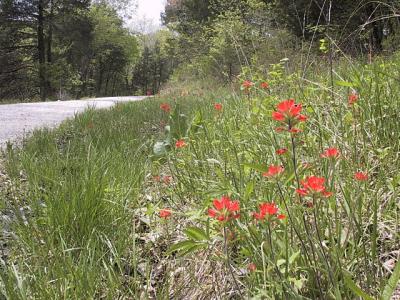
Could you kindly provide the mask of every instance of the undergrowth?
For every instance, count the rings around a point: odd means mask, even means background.
[[[269,77],[264,78],[246,69],[240,78],[241,89],[199,89],[192,85],[178,85],[161,96],[138,103],[121,104],[108,111],[89,111],[64,124],[56,131],[37,131],[22,148],[5,151],[5,164],[8,176],[18,193],[7,196],[7,205],[16,211],[10,255],[4,263],[0,291],[8,299],[85,299],[89,298],[180,299],[244,298],[265,299],[390,299],[400,277],[399,256],[399,202],[400,94],[398,57],[368,65],[344,63],[331,78],[317,68],[304,79],[296,73],[286,74],[283,62],[272,67]]]

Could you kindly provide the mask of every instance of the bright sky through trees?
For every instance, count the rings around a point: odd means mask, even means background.
[[[154,25],[159,26],[161,25],[160,15],[161,13],[164,9],[165,4],[165,0],[138,0],[138,9],[137,16],[140,18],[144,18],[144,17],[153,23]]]

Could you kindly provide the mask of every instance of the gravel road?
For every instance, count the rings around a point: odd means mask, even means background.
[[[45,127],[55,127],[66,119],[72,117],[77,113],[83,112],[87,107],[104,108],[108,108],[119,102],[126,102],[142,100],[147,97],[141,96],[133,96],[131,97],[118,97],[96,98],[81,100],[60,101],[52,102],[25,103],[0,105],[0,147],[4,146],[7,141],[16,141],[20,138],[23,137],[35,129]]]

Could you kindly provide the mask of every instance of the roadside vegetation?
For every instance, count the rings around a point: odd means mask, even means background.
[[[89,111],[64,124],[55,131],[37,131],[21,149],[8,149],[5,154],[5,166],[12,185],[6,199],[8,208],[13,209],[16,220],[12,225],[11,251],[3,267],[1,291],[8,299],[31,298],[167,298],[188,299],[229,297],[334,299],[375,298],[389,299],[396,288],[400,270],[397,263],[399,239],[399,187],[398,160],[400,133],[397,120],[399,116],[398,57],[368,65],[348,65],[342,67],[332,89],[329,76],[317,72],[307,81],[283,72],[260,81],[241,81],[241,89],[233,90],[176,84],[174,93],[136,103],[124,104],[107,111]]]
[[[135,70],[128,68],[132,80],[138,80],[144,92],[150,84],[157,96],[140,102],[120,104],[109,110],[89,110],[64,123],[56,130],[37,130],[18,147],[9,143],[3,151],[0,167],[1,250],[0,297],[8,299],[368,299],[400,300],[400,173],[400,54],[398,50],[398,5],[395,1],[371,2],[344,1],[340,7],[332,1],[297,1],[295,7],[284,0],[272,1],[182,0],[168,1],[163,19],[169,29],[138,38],[141,49]],[[164,63],[152,65],[150,78],[145,76],[150,57]],[[103,3],[89,6],[91,12],[106,9],[111,2]]]

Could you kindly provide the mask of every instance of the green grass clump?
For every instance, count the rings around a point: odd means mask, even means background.
[[[177,87],[165,95],[141,102],[119,105],[108,111],[90,110],[65,123],[56,131],[37,131],[20,150],[9,150],[6,154],[7,172],[19,193],[11,198],[17,217],[11,255],[4,269],[0,291],[10,299],[108,298],[207,299],[211,298],[300,299],[370,299],[390,294],[397,277],[394,265],[398,259],[399,231],[399,197],[400,109],[399,65],[394,57],[391,62],[380,62],[370,65],[343,65],[330,77],[316,71],[305,80],[296,75],[276,72],[261,80],[271,83],[269,89],[260,89],[261,79],[244,78],[256,82],[249,90],[200,89],[195,85]],[[276,127],[289,125],[274,120],[271,116],[279,102],[292,97],[303,106],[302,112],[308,119],[295,125],[302,131],[295,134],[277,131]],[[310,175],[324,177],[325,190],[334,193],[324,198],[320,192],[300,198],[296,192]],[[217,200],[224,196],[238,202],[241,208],[226,207],[222,214],[241,215],[222,222],[212,217],[208,209],[218,210]],[[276,203],[281,219],[274,212],[265,220],[258,221],[253,217],[262,203]],[[284,171],[276,176],[262,176],[271,165],[284,167]],[[321,153],[334,146],[341,154],[334,158],[322,158]],[[354,178],[355,172],[368,173],[368,180],[359,181]],[[162,111],[159,104],[168,102],[172,109],[169,113]],[[357,93],[357,102],[349,106],[348,95]],[[287,149],[283,155],[277,155],[277,149]],[[222,109],[216,109],[215,103],[222,103]]]

